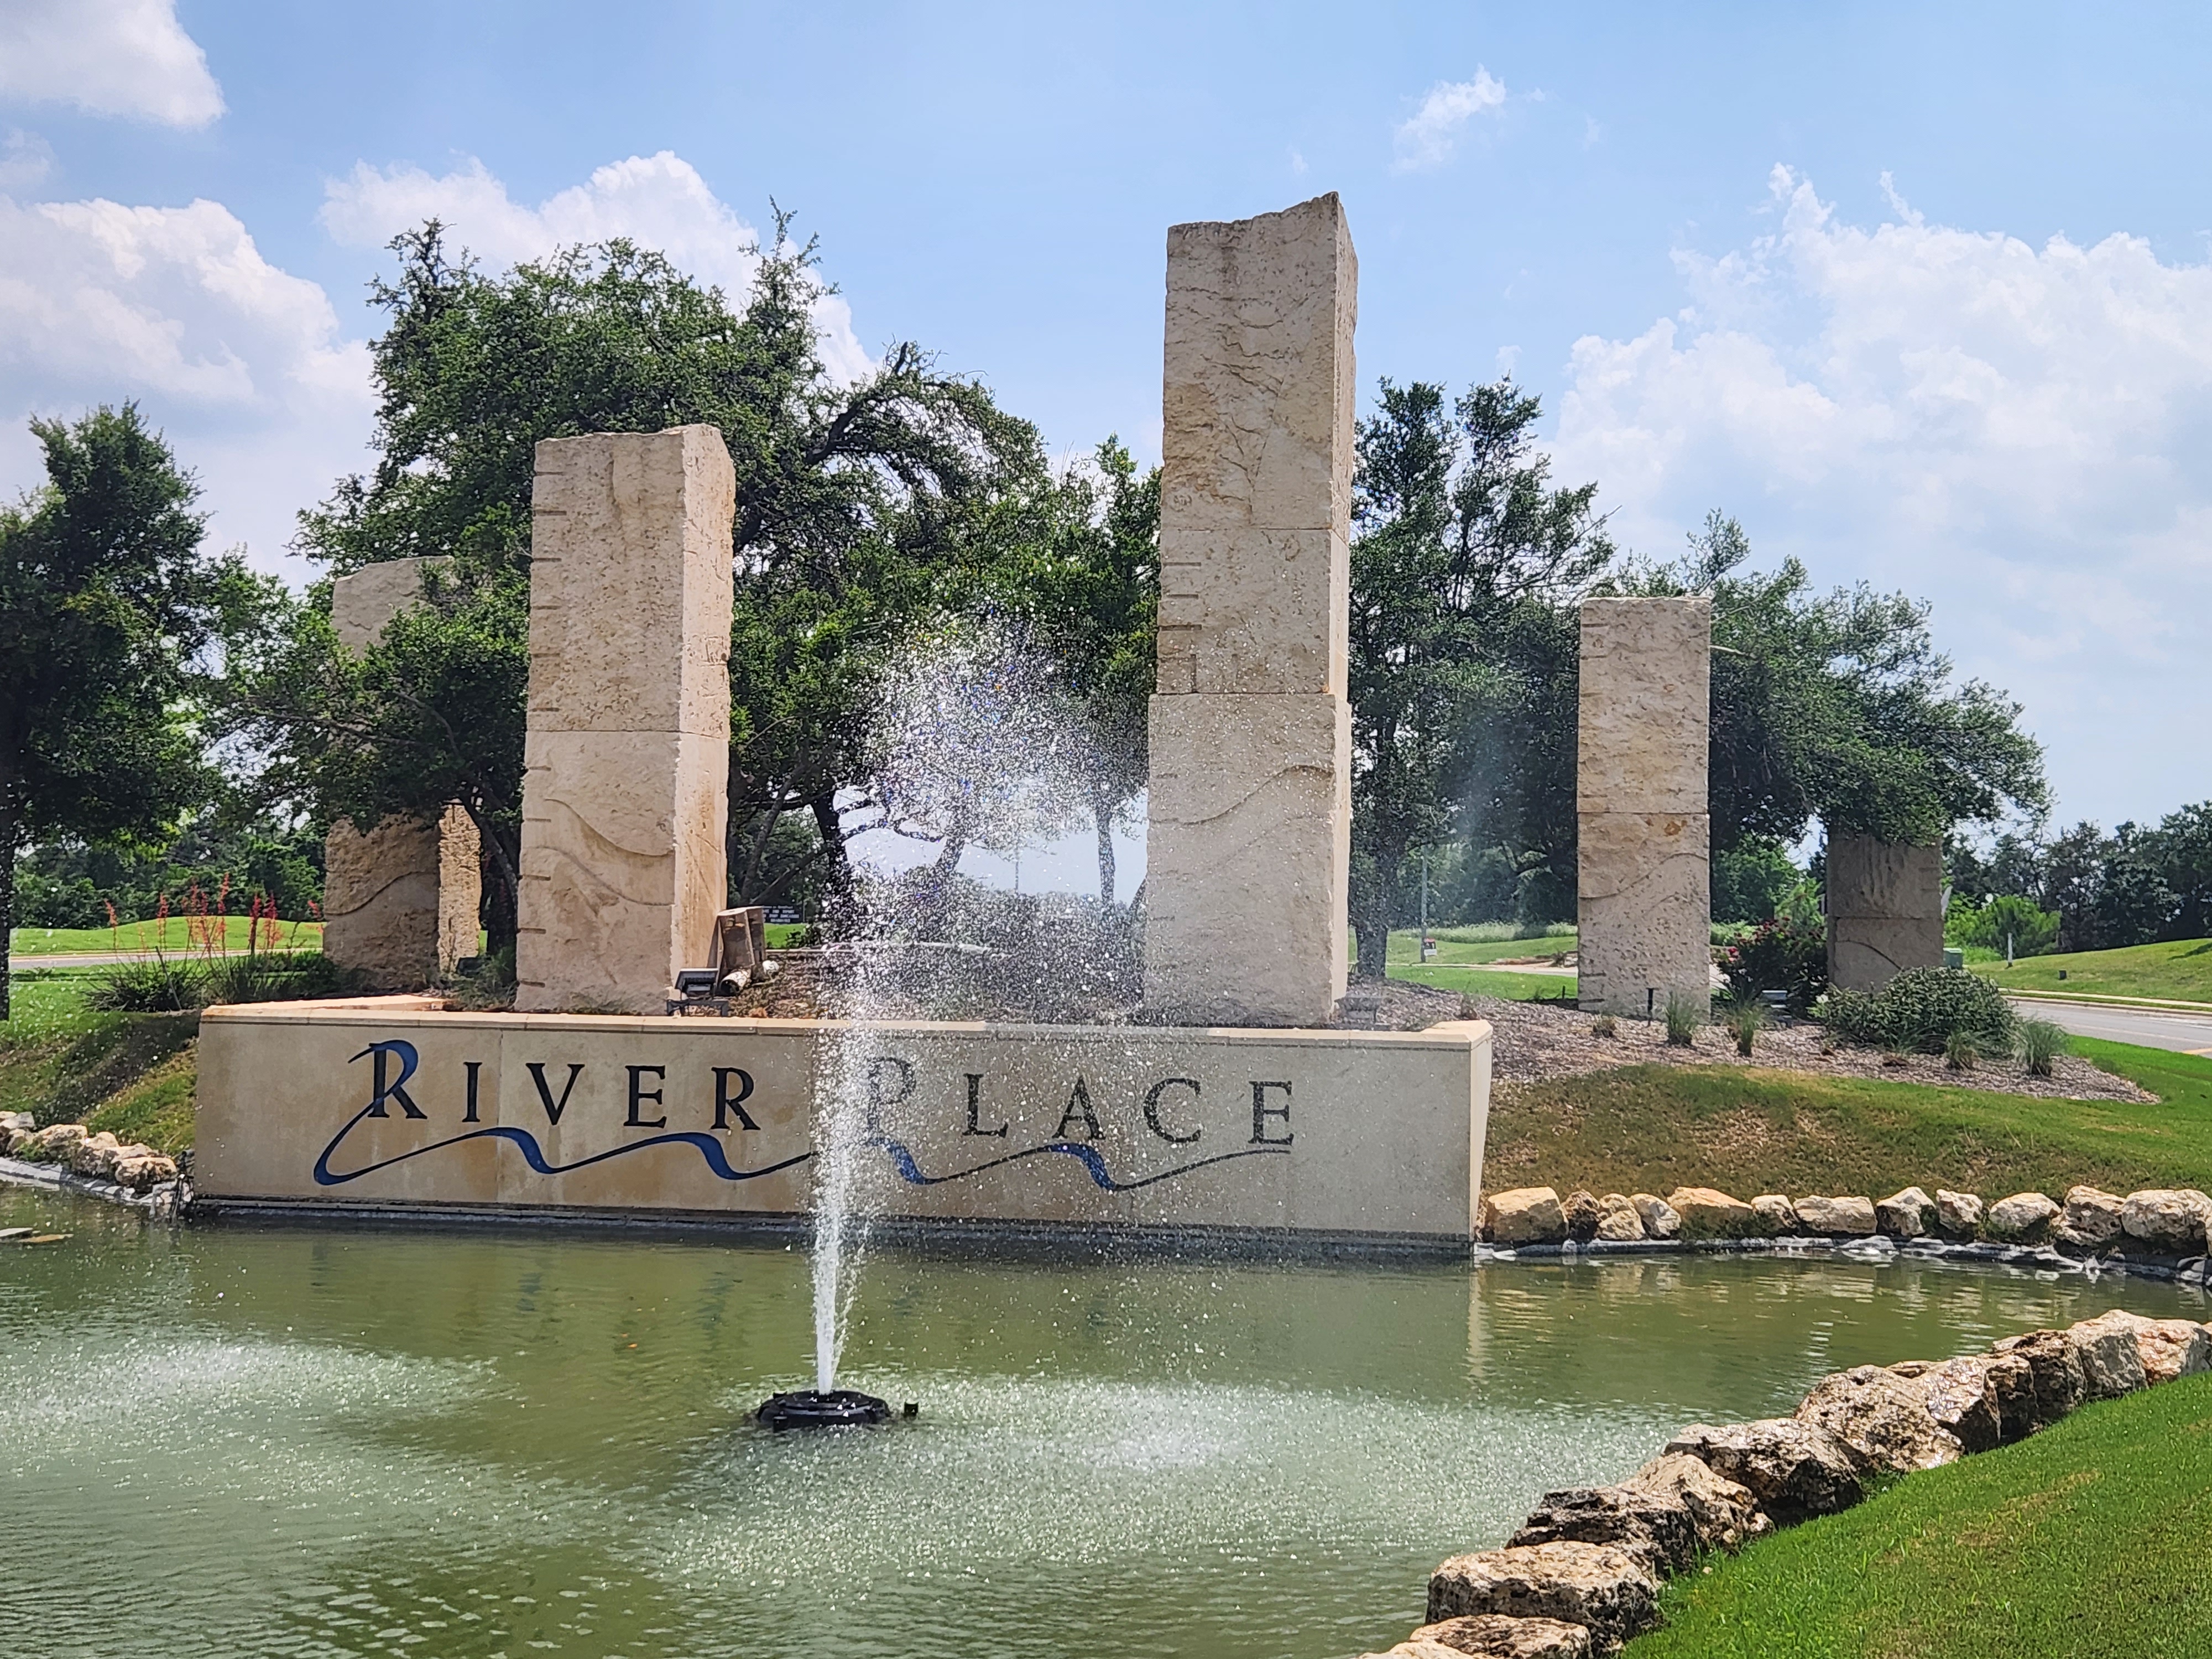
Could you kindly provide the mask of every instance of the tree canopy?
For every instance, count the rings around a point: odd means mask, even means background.
[[[487,918],[495,947],[513,937],[526,682],[530,500],[535,443],[548,437],[710,422],[722,431],[737,476],[730,796],[731,860],[743,898],[773,902],[811,879],[837,885],[844,864],[837,796],[860,777],[869,684],[884,654],[975,553],[997,498],[1044,471],[1034,428],[1001,411],[977,381],[942,372],[920,347],[897,343],[858,381],[838,381],[817,349],[812,247],[792,245],[781,215],[741,310],[650,252],[618,240],[490,275],[448,248],[435,222],[393,242],[400,270],[373,291],[389,319],[372,353],[380,397],[374,473],[342,480],[329,501],[303,516],[300,547],[340,574],[378,560],[433,554],[453,562],[428,584],[428,600],[357,660],[336,650],[319,592],[269,629],[233,703],[240,726],[332,810],[369,821],[389,812],[425,816],[457,799],[475,816],[487,849]],[[793,811],[811,817],[811,836],[776,833]]]
[[[15,856],[26,842],[54,836],[115,841],[168,830],[206,787],[207,771],[193,713],[204,648],[246,583],[236,561],[202,556],[204,517],[193,509],[198,489],[162,440],[128,404],[96,409],[75,422],[34,419],[30,426],[44,453],[47,484],[0,515],[0,854],[8,881],[0,890],[0,939],[13,924]],[[0,982],[0,1018],[9,1011],[5,985]]]

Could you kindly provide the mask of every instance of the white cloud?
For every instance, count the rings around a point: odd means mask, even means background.
[[[1414,114],[1394,130],[1395,171],[1410,171],[1438,166],[1449,158],[1460,131],[1477,115],[1503,107],[1508,95],[1504,84],[1480,66],[1474,79],[1461,82],[1440,82],[1431,89]]]
[[[321,288],[268,264],[240,221],[221,204],[202,200],[180,208],[131,207],[105,200],[23,204],[0,195],[0,483],[11,494],[40,483],[42,471],[24,422],[32,413],[72,417],[95,403],[137,399],[203,480],[216,544],[246,544],[264,568],[275,568],[298,508],[324,496],[338,473],[359,467],[372,410],[365,346],[341,339],[337,315]]]
[[[0,7],[0,97],[73,104],[96,114],[137,117],[187,129],[206,125],[224,112],[224,101],[201,49],[179,26],[173,0],[9,0]]]
[[[1562,477],[1596,478],[1620,510],[1614,526],[1645,552],[1668,553],[1711,506],[1740,515],[1763,556],[1797,553],[1824,584],[1863,578],[1933,599],[1937,635],[1968,671],[2008,687],[2048,745],[2063,810],[2111,818],[2156,813],[2212,792],[2201,767],[2175,772],[2176,758],[2202,752],[2202,717],[2212,697],[2212,266],[2164,263],[2142,239],[2115,234],[2087,247],[2057,236],[2039,249],[2008,235],[1929,224],[1889,187],[1893,219],[1872,228],[1845,224],[1808,183],[1778,167],[1771,181],[1778,229],[1718,258],[1676,254],[1693,305],[1628,341],[1586,337],[1575,343],[1556,448]]]
[[[363,161],[346,178],[328,183],[320,220],[337,242],[357,247],[380,247],[396,234],[434,216],[451,227],[455,240],[495,267],[545,255],[560,246],[623,236],[665,253],[678,267],[742,303],[758,264],[757,232],[715,196],[692,165],[665,150],[647,158],[635,156],[598,168],[586,183],[562,191],[534,208],[516,203],[479,160],[440,177],[410,165],[379,168]],[[824,294],[814,308],[825,359],[833,372],[848,380],[867,371],[868,359],[853,331],[849,308],[840,296]]]
[[[0,193],[14,193],[33,189],[44,181],[53,167],[54,155],[52,148],[40,136],[12,128],[0,142]]]

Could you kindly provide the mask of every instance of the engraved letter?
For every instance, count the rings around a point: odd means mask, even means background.
[[[1160,1097],[1168,1087],[1179,1085],[1187,1086],[1192,1091],[1194,1098],[1200,1094],[1200,1085],[1197,1079],[1187,1078],[1169,1078],[1156,1083],[1145,1096],[1144,1112],[1146,1121],[1152,1132],[1164,1140],[1174,1144],[1187,1144],[1198,1141],[1201,1130],[1194,1127],[1188,1134],[1176,1134],[1163,1126],[1160,1117]]]

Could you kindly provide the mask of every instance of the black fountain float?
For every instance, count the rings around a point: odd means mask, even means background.
[[[828,1391],[800,1390],[775,1394],[757,1410],[756,1419],[772,1431],[866,1426],[890,1422],[894,1411],[888,1401],[858,1390],[840,1389]],[[911,1419],[918,1415],[918,1404],[907,1403],[902,1415]]]

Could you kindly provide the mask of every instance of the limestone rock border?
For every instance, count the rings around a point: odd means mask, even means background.
[[[2212,1371],[2212,1326],[2181,1319],[2157,1320],[2115,1310],[2061,1329],[2045,1329],[2001,1339],[1979,1355],[1858,1367],[1824,1377],[1790,1418],[1681,1430],[1653,1461],[1617,1485],[1545,1493],[1522,1528],[1503,1547],[1447,1558],[1431,1577],[1425,1624],[1405,1642],[1369,1659],[1437,1659],[1445,1653],[1515,1656],[1607,1654],[1662,1622],[1657,1593],[1664,1580],[1698,1571],[1705,1553],[1732,1550],[1767,1531],[1854,1506],[1876,1480],[1937,1466],[2037,1433],[2086,1402],[2118,1397],[2179,1376]]]

